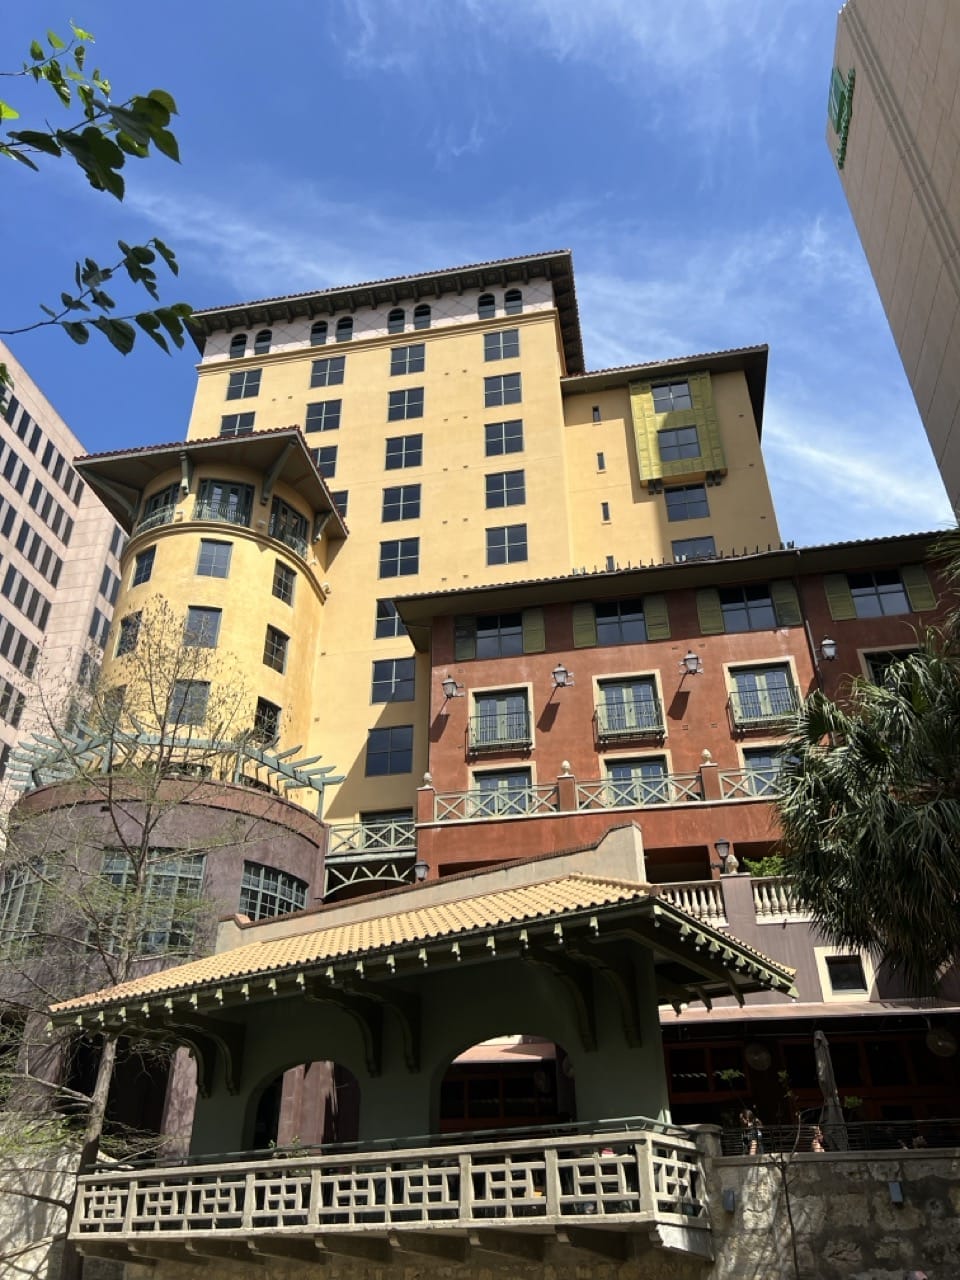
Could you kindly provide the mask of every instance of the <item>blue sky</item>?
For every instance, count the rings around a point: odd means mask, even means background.
[[[47,25],[66,33],[69,16],[96,34],[95,59],[113,81],[115,98],[161,86],[176,96],[182,164],[130,162],[126,202],[95,193],[63,164],[50,164],[38,178],[8,163],[2,171],[3,284],[0,293],[0,329],[30,322],[69,285],[76,256],[107,260],[118,236],[132,242],[157,234],[176,249],[183,271],[167,295],[200,307],[556,248],[572,248],[588,369],[765,342],[771,347],[763,446],[784,538],[808,543],[946,526],[951,514],[823,136],[838,0],[296,0],[166,3],[152,9],[102,0],[46,0],[17,7],[0,20],[5,69]],[[146,340],[125,360],[101,342],[78,348],[57,333],[39,333],[8,341],[90,451],[182,438],[194,393],[193,349],[166,358]],[[57,104],[24,82],[4,82],[5,93],[25,109],[32,95],[53,122]]]

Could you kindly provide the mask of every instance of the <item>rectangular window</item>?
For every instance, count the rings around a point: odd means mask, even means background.
[[[470,795],[470,817],[493,817],[516,816],[528,812],[531,801],[532,777],[531,772],[527,767],[478,773],[474,774],[474,788]]]
[[[523,469],[490,474],[485,477],[486,508],[491,509],[525,504],[525,475]]]
[[[521,402],[521,376],[519,372],[509,374],[484,377],[484,404],[488,408]]]
[[[292,605],[295,591],[296,575],[294,570],[278,559],[275,564],[272,587],[272,594],[288,605]]]
[[[744,779],[744,789],[748,795],[761,796],[773,796],[777,795],[779,777],[783,762],[780,752],[773,747],[743,749]]]
[[[135,558],[133,574],[131,580],[131,587],[137,586],[149,581],[152,575],[155,559],[156,547],[152,546],[137,554]]]
[[[0,681],[0,718],[16,729],[19,725],[25,703],[25,695],[8,681],[4,679]]]
[[[646,642],[647,636],[642,599],[629,599],[597,602],[594,607],[596,627],[596,643],[601,646],[640,643]]]
[[[388,658],[374,661],[372,665],[372,683],[371,702],[375,704],[414,700],[414,680],[415,658]]]
[[[382,776],[394,774],[409,773],[412,769],[413,725],[406,725],[368,730],[365,769],[366,776]]]
[[[488,565],[493,565],[526,561],[528,557],[527,528],[526,524],[517,524],[486,529],[486,556]]]
[[[711,536],[673,540],[671,546],[674,561],[679,564],[684,561],[716,557],[715,539]]]
[[[523,451],[523,425],[522,420],[511,420],[485,425],[485,456],[497,456]]]
[[[259,742],[272,742],[278,738],[280,730],[281,707],[261,697],[258,698],[255,710],[253,730],[254,736]]]
[[[388,396],[388,421],[392,421],[419,418],[423,416],[424,410],[424,390],[422,387],[391,391]]]
[[[220,521],[249,527],[252,511],[254,490],[252,485],[210,478],[200,481],[193,519]]]
[[[912,648],[905,648],[892,651],[872,651],[863,655],[866,665],[869,679],[874,685],[883,686],[886,682],[888,673],[895,664],[903,661],[918,651]]]
[[[251,920],[266,919],[301,910],[306,906],[308,883],[276,868],[245,860],[244,865],[239,910]]]
[[[608,784],[606,789],[608,802],[612,807],[641,806],[664,803],[670,800],[670,784],[666,760],[662,757],[642,757],[637,759],[608,761],[606,765]]]
[[[168,720],[177,725],[201,725],[205,719],[210,689],[210,682],[195,680],[177,680],[174,684],[169,709]]]
[[[596,465],[598,473],[606,470],[605,455],[603,451],[598,451],[596,455]]]
[[[718,592],[726,633],[774,629],[779,625],[768,585],[748,586],[750,587],[721,588]]]
[[[124,925],[127,911],[134,909],[141,913],[142,929],[136,944],[141,955],[188,951],[193,943],[203,879],[204,855],[178,855],[174,849],[150,849],[148,856],[149,865],[142,890],[133,890],[134,868],[126,853],[105,850],[102,867],[102,877],[116,893],[116,907],[113,920],[104,920],[95,931],[98,945],[109,953],[115,951],[119,933]]]
[[[654,412],[660,414],[674,411],[680,409],[689,409],[693,407],[688,381],[684,380],[675,382],[661,384],[653,387],[652,392]]]
[[[911,611],[911,606],[899,572],[895,570],[879,570],[874,572],[852,573],[847,576],[857,618],[868,618],[907,613]]]
[[[137,612],[123,617],[120,621],[116,651],[117,658],[136,649],[142,618],[142,612]]]
[[[475,658],[497,658],[521,654],[524,650],[523,637],[522,614],[518,612],[480,616],[475,619],[465,618],[455,620],[458,633],[467,628],[475,639]]]
[[[419,537],[380,542],[379,578],[387,578],[416,574],[419,570]]]
[[[793,683],[789,667],[785,665],[733,669],[731,673],[734,685],[730,695],[730,704],[734,725],[739,728],[768,725],[789,718],[796,710],[799,704],[798,693]]]
[[[611,517],[610,514],[610,503],[605,501],[601,503],[601,520],[605,523],[610,522]]]
[[[869,988],[861,957],[857,954],[825,956],[824,962],[831,989],[834,994],[843,993],[866,994]]]
[[[594,405],[592,408],[592,421],[599,424],[602,420],[600,406]]]
[[[391,349],[390,375],[397,376],[423,372],[425,368],[425,344],[417,343]]]
[[[378,599],[376,606],[375,638],[383,638],[394,637],[407,634],[392,599]]]
[[[112,605],[116,603],[117,595],[119,590],[120,580],[109,567],[105,567],[102,573],[99,589],[99,593]]]
[[[345,361],[345,356],[338,356],[314,360],[311,367],[310,388],[325,386],[341,385],[344,381]]]
[[[599,702],[597,709],[598,736],[605,739],[634,737],[649,734],[662,734],[664,726],[663,715],[654,677],[643,677],[600,681],[598,686]]]
[[[205,539],[201,539],[196,570],[197,576],[208,576],[218,578],[227,578],[229,573],[232,549],[232,543]]]
[[[254,430],[255,412],[247,412],[221,416],[220,437],[234,437],[252,434]]]
[[[188,647],[217,648],[222,615],[222,609],[200,606],[189,606],[184,627],[183,644]]]
[[[484,360],[488,362],[520,357],[520,350],[519,329],[510,329],[484,334]]]
[[[334,445],[319,447],[311,451],[313,457],[319,473],[324,479],[332,479],[335,475],[336,471],[338,446]]]
[[[383,492],[382,513],[382,521],[390,522],[419,517],[421,513],[421,484],[410,484],[385,488]]]
[[[664,495],[668,521],[673,522],[682,521],[710,516],[705,487],[703,484],[664,488]]]
[[[284,543],[300,555],[305,556],[307,551],[308,523],[306,517],[278,497],[274,497],[272,501],[269,528],[270,536]]]
[[[339,399],[326,401],[309,403],[306,408],[305,425],[305,431],[309,433],[326,431],[339,429],[341,420],[341,407],[343,402]]]
[[[527,695],[526,690],[504,690],[490,693],[476,694],[470,728],[470,745],[473,750],[528,746],[532,740]]]
[[[684,459],[700,457],[701,450],[696,426],[689,426],[658,431],[657,436],[659,454],[662,461],[676,461]]]
[[[273,626],[267,624],[263,656],[263,663],[282,674],[284,674],[289,637]]]
[[[345,519],[348,513],[349,491],[346,490],[330,491],[330,497],[333,504],[340,516]]]
[[[241,398],[252,398],[259,394],[262,369],[252,369],[233,372],[229,374],[226,400],[233,400]]]
[[[403,436],[388,438],[386,442],[385,463],[385,469],[399,469],[422,465],[422,433]]]

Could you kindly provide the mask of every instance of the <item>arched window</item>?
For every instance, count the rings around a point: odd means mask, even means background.
[[[239,911],[254,921],[300,910],[305,907],[309,886],[306,882],[284,871],[252,861],[244,860]]]
[[[388,318],[388,334],[403,333],[405,326],[405,311],[401,308],[397,308],[390,311]]]
[[[272,340],[272,330],[266,329],[257,333],[254,344],[254,354],[264,354],[269,352]]]
[[[248,337],[247,333],[236,333],[231,339],[229,351],[230,358],[234,359],[245,357]]]
[[[496,305],[494,294],[489,293],[485,293],[480,296],[478,300],[478,316],[481,320],[495,317]]]
[[[343,317],[337,321],[336,330],[336,342],[346,342],[351,340],[353,336],[353,317]]]
[[[523,309],[522,294],[521,290],[514,288],[506,291],[504,298],[504,305],[505,313],[509,315],[521,313]]]
[[[327,341],[328,333],[328,323],[324,320],[319,320],[313,323],[310,333],[310,346],[324,345]]]
[[[428,329],[431,325],[431,307],[427,304],[418,304],[414,311],[414,329]]]

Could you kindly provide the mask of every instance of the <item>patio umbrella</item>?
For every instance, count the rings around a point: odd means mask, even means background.
[[[820,1126],[824,1135],[826,1148],[834,1150],[849,1150],[849,1141],[842,1107],[839,1100],[828,1041],[824,1033],[818,1030],[814,1034],[814,1047],[817,1078],[824,1102],[821,1114]]]

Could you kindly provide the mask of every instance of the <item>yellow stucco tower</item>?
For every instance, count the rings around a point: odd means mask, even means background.
[[[194,332],[201,351],[196,395],[185,442],[94,457],[80,464],[82,472],[130,533],[115,624],[105,655],[108,673],[119,667],[135,634],[133,619],[151,595],[160,594],[227,652],[250,692],[250,717],[260,733],[335,765],[346,779],[329,795],[325,817],[371,830],[411,814],[427,757],[427,671],[395,618],[393,596],[776,546],[779,537],[759,446],[767,352],[761,347],[585,373],[570,253],[555,252],[204,311],[195,315]]]

